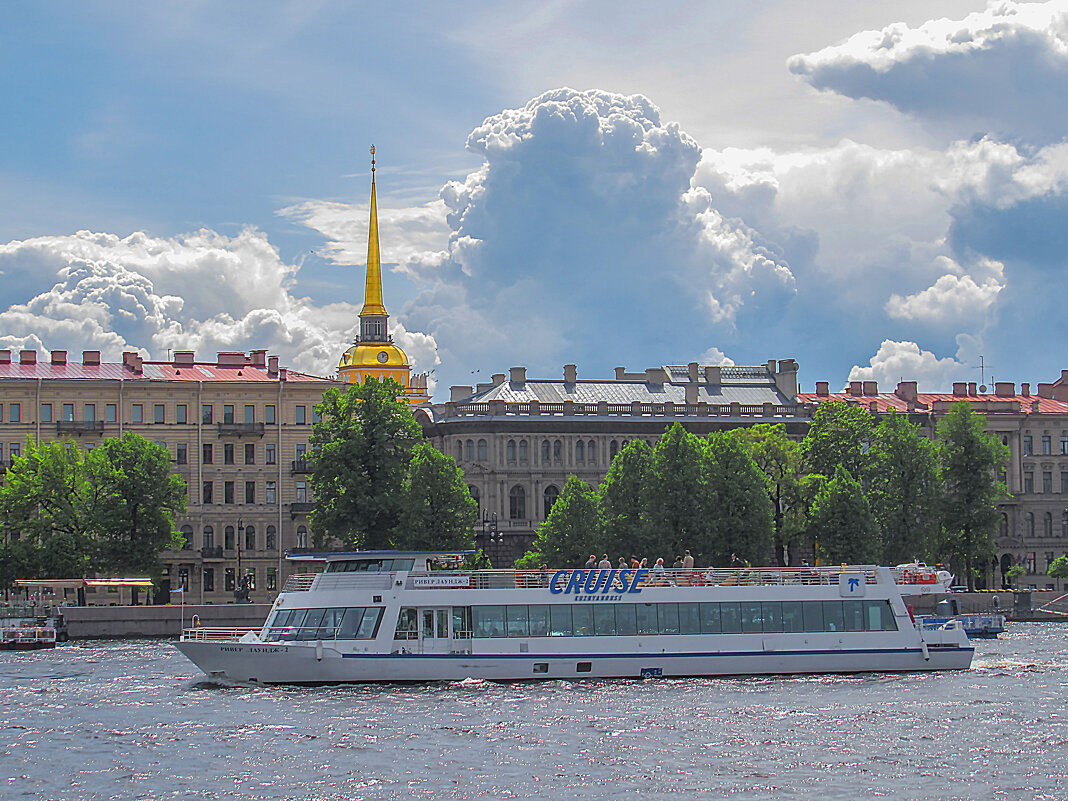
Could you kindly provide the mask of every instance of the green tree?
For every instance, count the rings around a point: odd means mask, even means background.
[[[427,442],[421,442],[414,446],[406,474],[400,490],[401,506],[399,525],[391,538],[391,546],[399,550],[470,549],[474,547],[474,527],[478,512],[478,505],[472,498],[465,482],[463,472],[452,457],[444,455]]]
[[[875,427],[869,454],[871,461],[868,496],[879,527],[883,563],[892,564],[932,558],[938,535],[941,529],[940,504],[943,492],[939,474],[938,450],[936,444],[921,435],[919,427],[908,420],[907,415],[898,415],[892,409]]]
[[[787,435],[785,424],[758,424],[748,428],[734,429],[734,435],[746,445],[757,467],[761,470],[772,509],[775,561],[780,566],[788,565],[787,554],[794,557],[800,543],[800,536],[805,527],[805,507],[801,501],[800,488],[802,473],[800,443]],[[797,563],[797,559],[791,558],[792,562]]]
[[[315,467],[310,483],[317,503],[309,521],[318,544],[334,539],[354,548],[386,548],[401,519],[402,499],[400,491],[406,474],[412,450],[423,436],[406,402],[399,398],[402,388],[395,381],[370,378],[363,383],[350,386],[343,392],[333,388],[327,390],[318,408],[320,419],[313,427],[311,441],[315,450]]]
[[[1068,556],[1063,555],[1056,558],[1051,564],[1048,570],[1048,575],[1052,578],[1058,578],[1063,579],[1068,578]]]
[[[705,456],[707,467],[706,498],[702,506],[706,517],[707,539],[695,542],[691,550],[698,556],[716,565],[730,565],[732,556],[753,564],[766,564],[773,541],[773,511],[764,474],[758,467],[740,437],[733,432],[712,433],[708,438]]]
[[[699,437],[686,431],[679,423],[675,423],[663,435],[654,450],[647,486],[647,518],[649,530],[648,543],[651,557],[663,556],[669,565],[672,555],[680,554],[687,548],[696,554],[712,550],[711,535],[711,520],[708,507],[706,443]]]
[[[628,555],[645,554],[653,550],[654,544],[651,540],[646,511],[647,495],[647,484],[652,466],[653,450],[645,440],[631,440],[613,459],[606,476],[599,489],[601,509],[604,517],[605,547],[615,553]]]
[[[983,418],[973,413],[968,402],[962,401],[954,404],[938,425],[939,445],[945,489],[943,532],[940,550],[957,568],[962,567],[970,590],[974,589],[975,577],[974,565],[990,559],[995,551],[994,539],[999,523],[997,501],[1008,494],[1006,488],[997,478],[998,471],[1004,468],[1009,456],[1009,449],[997,437],[986,433]]]
[[[867,460],[866,452],[872,439],[875,419],[868,410],[858,405],[835,401],[821,404],[816,409],[808,432],[802,443],[802,455],[811,473],[818,473],[829,477],[833,475],[837,466],[841,465],[852,475],[862,480],[867,474]]]
[[[844,467],[839,466],[831,479],[823,483],[813,503],[810,521],[810,531],[816,540],[821,561],[827,564],[849,563],[854,564],[873,564],[879,559],[879,547],[876,522],[860,484]]]
[[[1016,564],[1013,565],[1006,571],[1005,576],[1011,586],[1015,586],[1019,579],[1026,575],[1026,570],[1022,565]]]
[[[567,480],[547,519],[539,527],[537,536],[532,547],[516,565],[525,569],[532,569],[544,564],[554,567],[580,566],[585,563],[589,555],[603,553],[603,522],[598,495],[586,482],[572,475]]]

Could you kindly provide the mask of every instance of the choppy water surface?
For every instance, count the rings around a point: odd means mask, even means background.
[[[978,643],[974,669],[961,673],[832,677],[522,683],[465,682],[414,687],[254,688],[212,684],[165,642],[119,641],[66,645],[52,652],[0,655],[0,799],[291,799],[550,798],[556,800],[669,797],[724,799],[1068,799],[1068,626],[1013,624],[1001,640]]]

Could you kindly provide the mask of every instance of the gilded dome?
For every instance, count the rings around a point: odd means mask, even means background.
[[[388,368],[407,367],[409,363],[405,352],[400,348],[390,343],[365,342],[355,344],[345,351],[339,364],[340,368],[352,367],[361,368]]]

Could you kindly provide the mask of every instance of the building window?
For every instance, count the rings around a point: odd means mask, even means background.
[[[1068,493],[1068,471],[1062,471],[1060,475],[1061,477],[1061,493]]]
[[[236,589],[236,583],[235,574],[236,576],[235,568],[225,568],[225,591],[232,592]]]
[[[176,443],[176,464],[181,465],[187,464],[187,443]]]
[[[235,501],[234,481],[226,481],[224,484],[224,504],[233,504]]]
[[[477,508],[477,514],[481,514],[480,494],[479,487],[472,485],[468,486],[469,493],[472,499],[476,502]]]
[[[1062,513],[1062,525],[1061,536],[1068,539],[1068,510],[1067,510]]]
[[[596,445],[594,441],[590,440],[587,445],[587,462],[592,465],[596,465]]]
[[[1043,435],[1041,439],[1042,455],[1051,455],[1052,451],[1051,436],[1047,435]]]
[[[183,592],[187,592],[189,588],[189,572],[187,567],[180,567],[178,570],[178,584]]]
[[[559,496],[559,489],[554,485],[550,485],[545,488],[543,495],[544,507],[544,515],[547,519],[550,513],[552,508]]]
[[[1062,435],[1060,438],[1060,455],[1068,455],[1068,435]]]
[[[234,415],[234,405],[230,404],[225,404],[223,408],[223,418],[222,422],[225,424],[232,424],[235,422]]]
[[[558,464],[562,458],[562,442],[559,440],[555,440],[553,444],[553,461]]]
[[[165,423],[165,404],[154,404],[153,410],[154,416],[154,424],[161,424]]]
[[[297,548],[308,548],[308,533],[305,526],[302,525],[297,528],[296,534]]]
[[[191,550],[193,547],[193,528],[187,525],[182,527],[180,531],[183,538],[182,550]]]
[[[209,425],[213,423],[213,405],[207,404],[202,406],[202,424]]]
[[[585,463],[585,446],[583,441],[579,440],[575,446],[575,453],[576,461],[581,463]]]
[[[1043,471],[1043,493],[1047,494],[1052,493],[1053,489],[1052,471]]]
[[[13,464],[16,459],[20,458],[21,452],[21,447],[19,443],[11,443],[9,447],[9,457]]]
[[[178,404],[176,407],[176,424],[187,424],[187,404]]]
[[[541,459],[542,463],[549,463],[551,456],[551,451],[550,444],[548,440],[543,440],[541,447]]]
[[[246,443],[244,447],[244,463],[247,465],[255,464],[255,445],[252,443]]]
[[[208,567],[204,567],[202,575],[203,579],[203,588],[205,592],[214,592],[214,568]]]
[[[206,549],[214,548],[214,533],[213,526],[208,525],[203,527],[203,547]]]
[[[265,485],[265,502],[268,504],[272,504],[276,503],[276,482],[272,481],[267,481]]]
[[[4,408],[3,404],[0,404],[0,422],[3,422],[3,414]]]
[[[467,440],[466,443],[467,461],[475,461],[475,448],[473,440]]]
[[[9,422],[13,423],[17,423],[21,422],[21,408],[20,403],[11,403],[9,406]]]
[[[1033,455],[1033,441],[1032,436],[1026,434],[1023,438],[1023,455],[1028,456]]]
[[[509,518],[513,520],[521,520],[526,519],[525,496],[525,491],[523,487],[519,485],[514,485],[509,492]]]
[[[297,444],[295,447],[295,457],[297,461],[302,461],[305,459],[307,450],[307,444]]]
[[[245,481],[245,504],[255,504],[255,481]]]
[[[235,460],[234,447],[233,443],[224,443],[224,465],[235,465]]]
[[[143,410],[143,404],[133,404],[132,409],[132,423],[144,423]],[[73,417],[73,410],[71,414]]]
[[[517,457],[516,444],[515,440],[508,440],[506,444],[506,458],[510,463],[514,463]]]
[[[317,404],[312,406],[312,423],[316,424],[321,422],[320,406]]]
[[[480,439],[477,444],[477,456],[479,462],[488,462],[488,445],[486,440]]]
[[[245,549],[249,551],[256,551],[256,534],[255,527],[251,525],[245,526]]]
[[[1024,484],[1023,489],[1024,493],[1034,493],[1034,476],[1033,472],[1024,472]]]
[[[276,539],[276,528],[272,524],[266,527],[265,542],[265,549],[269,551],[274,550],[277,544]]]
[[[266,570],[266,591],[273,591],[277,589],[277,569],[269,566]]]
[[[209,443],[204,443],[202,447],[202,464],[209,465],[213,463],[213,446]]]
[[[89,403],[83,405],[83,420],[90,422],[95,422],[96,419],[95,414],[95,404],[87,404]]]
[[[306,424],[306,407],[302,405],[298,405],[295,409],[295,421],[297,425],[302,425]]]
[[[1025,536],[1031,537],[1035,537],[1035,523],[1034,514],[1030,512],[1025,513]]]
[[[203,485],[202,504],[213,504],[213,482],[204,482]]]
[[[298,481],[296,484],[296,501],[299,503],[307,502],[307,489],[306,482],[302,481]]]
[[[1046,512],[1044,518],[1043,535],[1048,538],[1053,537],[1053,524],[1052,513]]]
[[[275,449],[275,444],[265,444],[265,464],[270,465],[276,464]]]
[[[235,550],[235,530],[233,526],[226,526],[224,530],[224,548],[227,550]]]
[[[42,403],[40,412],[41,422],[44,423],[52,423],[52,403]]]
[[[256,570],[253,566],[246,569],[245,580],[245,586],[248,590],[252,591],[256,589]]]
[[[117,404],[105,404],[105,422],[110,423],[115,423],[117,420]]]
[[[244,423],[249,424],[253,424],[255,421],[255,409],[254,405],[244,405]]]
[[[527,463],[529,459],[529,451],[528,442],[524,439],[519,442],[519,448],[518,450],[520,463]]]
[[[461,440],[457,440],[455,450],[455,457],[457,461],[463,461],[463,444]]]
[[[268,424],[272,424],[272,425],[276,423],[276,409],[275,405],[265,405],[265,423]]]
[[[72,422],[74,419],[74,403],[66,403],[62,405],[62,420],[65,422]]]

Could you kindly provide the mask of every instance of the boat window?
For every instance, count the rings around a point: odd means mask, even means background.
[[[721,631],[724,633],[741,633],[741,611],[738,603],[724,603],[720,605]]]
[[[452,607],[452,621],[453,637],[459,639],[466,639],[472,637],[471,618],[471,611],[470,607]]]
[[[783,616],[783,632],[801,632],[805,630],[803,612],[803,602],[793,601],[782,602]]]
[[[549,628],[549,609],[548,605],[532,605],[528,607],[529,628],[530,636],[537,637],[548,636]]]
[[[896,631],[898,628],[888,601],[865,601],[866,613],[867,630],[876,631]]]
[[[763,623],[763,632],[774,633],[778,633],[783,631],[783,615],[781,602],[761,602],[761,612]]]
[[[449,639],[449,610],[445,609],[436,609],[437,623],[436,637]]]
[[[320,623],[316,639],[331,639],[335,638],[345,612],[345,608],[332,608],[326,610]]]
[[[281,639],[290,641],[298,639],[304,619],[306,618],[308,610],[304,609],[292,610],[292,615],[286,624],[286,628],[281,633]]]
[[[678,604],[672,603],[666,603],[664,604],[658,604],[659,632],[662,634],[679,634],[679,621]]]
[[[761,606],[759,602],[744,602],[740,604],[741,616],[741,627],[743,633],[759,633],[763,630],[762,627]]]
[[[634,604],[614,604],[616,611],[616,626],[618,635],[633,635],[637,633],[637,624],[636,613]]]
[[[418,623],[417,610],[414,608],[402,608],[399,613],[394,639],[399,640],[417,639],[418,635]]]
[[[699,609],[698,603],[678,603],[680,632],[684,634],[696,634],[701,632]]]
[[[843,601],[844,619],[844,631],[864,631],[864,620],[863,603],[859,601]]]
[[[435,610],[431,609],[422,609],[422,635],[423,639],[433,639],[435,635]]]
[[[824,631],[823,610],[822,603],[818,601],[804,601],[803,607],[804,630],[809,632]]]
[[[481,606],[472,608],[472,617],[475,637],[484,638],[499,638],[505,636],[505,606]]]
[[[654,604],[636,604],[637,633],[646,635],[659,633],[659,627],[656,608]]]
[[[700,603],[700,609],[701,629],[702,633],[720,633],[720,605],[715,603]]]
[[[574,636],[588,636],[593,634],[593,623],[592,606],[586,605],[574,605],[572,609]]]
[[[616,626],[615,607],[610,604],[601,604],[593,607],[594,617],[594,633],[599,636],[612,636],[616,635]]]
[[[824,626],[826,631],[844,631],[844,617],[842,603],[841,601],[824,601]]]
[[[309,640],[316,639],[319,626],[327,610],[323,609],[309,609],[306,617],[298,632],[297,640]]]
[[[369,608],[364,610],[364,614],[357,635],[357,639],[373,639],[377,637],[379,626],[383,612],[382,608]]]
[[[355,639],[361,622],[365,613],[365,608],[350,608],[345,610],[345,613],[340,624],[337,636],[338,639]]]
[[[529,637],[529,631],[528,610],[526,605],[511,605],[506,608],[507,622],[507,637]]]
[[[279,610],[273,615],[268,623],[266,633],[266,639],[269,641],[276,641],[280,638],[281,630],[285,625],[292,613],[292,610]]]
[[[550,605],[550,636],[572,636],[573,629],[572,618],[572,607],[569,605]]]

